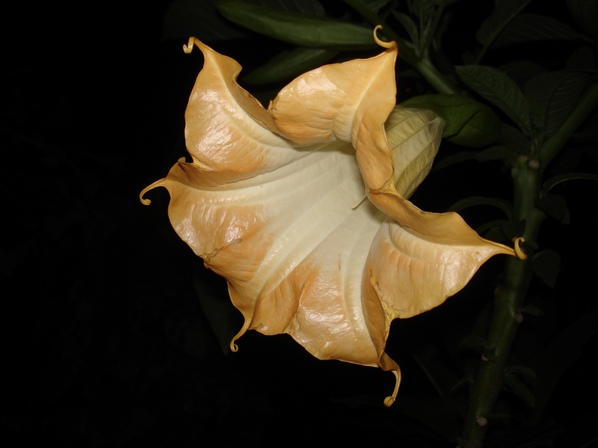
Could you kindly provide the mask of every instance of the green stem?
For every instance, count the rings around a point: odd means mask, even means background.
[[[428,58],[417,59],[417,61],[411,65],[419,72],[438,93],[451,94],[458,94],[459,90],[442,74],[435,67]]]
[[[521,311],[532,274],[530,261],[532,253],[528,253],[527,261],[512,257],[507,260],[503,283],[497,288],[486,349],[476,378],[471,389],[459,448],[482,448],[488,423],[503,385],[504,373],[519,323],[522,319]],[[544,142],[539,152],[540,160],[532,159],[522,156],[518,158],[513,167],[514,197],[513,212],[513,222],[525,222],[525,230],[523,236],[528,243],[535,242],[545,215],[533,205],[540,192],[543,170],[566,144],[574,133],[598,106],[598,83],[590,85],[573,112],[556,134]]]
[[[471,390],[459,448],[481,448],[491,414],[503,385],[503,377],[510,351],[518,326],[522,319],[521,310],[531,277],[531,253],[527,253],[528,257],[525,261],[514,257],[507,258],[503,282],[496,290],[491,324],[481,364]],[[536,240],[544,215],[541,211],[534,207],[534,202],[539,192],[541,180],[539,166],[524,156],[517,160],[513,173],[513,179],[515,190],[515,202],[513,208],[514,222],[525,221],[526,225],[522,237],[530,243]]]

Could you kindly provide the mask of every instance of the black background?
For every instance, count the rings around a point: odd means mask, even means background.
[[[168,194],[162,189],[151,193],[152,207],[143,207],[136,198],[141,189],[163,175],[185,151],[182,132],[185,102],[202,62],[198,54],[184,55],[181,40],[161,40],[161,24],[169,2],[131,2],[96,5],[23,5],[6,13],[0,74],[2,165],[2,338],[5,344],[3,368],[9,375],[3,383],[0,405],[4,437],[13,447],[55,443],[62,447],[94,447],[301,446],[310,443],[332,446],[447,446],[428,429],[402,412],[381,407],[382,399],[393,389],[393,376],[376,369],[314,359],[286,336],[267,337],[251,332],[239,340],[240,352],[225,356],[200,307],[193,283],[198,275],[217,292],[227,295],[224,281],[210,274],[171,229],[166,213]],[[568,236],[549,243],[563,254],[563,272],[555,291],[546,293],[555,312],[550,316],[565,325],[583,314],[595,311],[596,187],[586,184],[568,187],[572,225],[547,224],[547,232]],[[466,289],[437,310],[395,325],[388,348],[405,370],[401,394],[408,400],[433,396],[433,391],[408,352],[427,342],[442,341],[447,329],[463,326],[464,332],[491,298],[495,275],[503,267],[500,257],[484,266]],[[538,446],[581,446],[596,436],[595,336],[559,382],[546,422],[504,441],[502,446],[524,446],[527,431]],[[490,191],[508,189],[508,172],[468,163],[458,173],[432,175],[415,195],[421,208],[440,211],[483,181]],[[254,42],[221,45],[218,50],[250,64]],[[581,158],[578,163],[595,171],[595,158]]]

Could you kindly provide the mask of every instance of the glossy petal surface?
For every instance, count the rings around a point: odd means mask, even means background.
[[[398,365],[383,352],[392,320],[416,315],[438,305],[464,287],[480,266],[492,255],[514,253],[504,246],[482,239],[455,213],[437,214],[421,211],[406,199],[427,175],[441,140],[442,122],[431,111],[395,108],[395,47],[375,57],[328,65],[302,75],[285,87],[266,109],[235,82],[242,67],[196,40],[206,60],[192,91],[186,112],[186,142],[192,161],[179,160],[165,177],[143,191],[163,185],[170,193],[169,218],[180,237],[205,261],[205,265],[227,279],[231,299],[246,321],[237,338],[250,328],[265,334],[288,333],[318,359],[336,359],[395,371],[399,380]]]

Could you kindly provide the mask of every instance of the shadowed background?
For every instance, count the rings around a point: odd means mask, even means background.
[[[430,347],[459,342],[489,302],[502,260],[490,260],[463,292],[436,310],[394,325],[388,349],[403,369],[404,379],[397,406],[387,410],[380,405],[395,383],[392,375],[375,369],[314,359],[287,336],[266,337],[250,331],[238,341],[239,353],[227,354],[198,297],[204,294],[217,302],[225,326],[240,325],[238,315],[230,309],[223,280],[209,273],[173,231],[167,217],[168,194],[162,189],[151,193],[152,205],[144,208],[136,197],[141,189],[163,175],[184,154],[183,117],[186,100],[202,62],[198,52],[187,56],[180,49],[185,40],[161,39],[162,22],[169,2],[133,2],[123,5],[82,6],[26,5],[6,15],[16,26],[3,41],[0,94],[1,190],[3,210],[0,255],[4,363],[9,379],[3,386],[0,417],[6,439],[14,437],[19,446],[56,443],[60,447],[93,447],[300,446],[317,441],[330,447],[393,444],[408,447],[443,447],[447,445],[414,416],[405,415],[411,399],[422,403],[436,393],[414,353],[436,355]],[[558,249],[565,260],[556,289],[547,293],[552,327],[564,327],[576,317],[596,310],[595,271],[596,186],[586,183],[568,185],[572,223],[566,228],[555,224],[546,231],[571,234]],[[596,409],[596,336],[585,345],[559,382],[545,422],[528,430],[530,439],[557,443],[533,446],[578,446],[595,434]],[[492,165],[466,164],[455,170],[430,175],[413,200],[424,209],[441,211],[481,183],[491,192],[509,175]],[[268,43],[259,39],[215,45],[216,50],[236,58],[245,66],[268,55]],[[506,434],[503,446],[523,446],[526,431],[511,440]],[[584,164],[595,172],[596,156],[566,163]],[[469,222],[484,219],[472,214]]]

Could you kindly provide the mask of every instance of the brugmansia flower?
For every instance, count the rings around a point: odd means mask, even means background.
[[[429,171],[442,135],[442,121],[430,111],[395,107],[395,45],[384,45],[386,49],[375,57],[328,65],[303,74],[283,88],[267,109],[235,82],[241,65],[193,38],[184,48],[189,53],[195,44],[203,53],[205,62],[193,88],[186,111],[186,142],[192,161],[179,160],[165,177],[144,189],[140,198],[157,186],[165,187],[170,195],[169,218],[178,235],[204,260],[206,266],[226,279],[232,303],[244,316],[244,325],[230,344],[236,350],[235,341],[249,329],[268,335],[287,333],[318,359],[334,359],[393,371],[397,385],[385,404],[394,402],[400,381],[400,368],[384,351],[392,319],[411,317],[437,306],[464,287],[484,261],[497,254],[514,254],[510,248],[481,238],[455,213],[427,213],[407,200]]]

